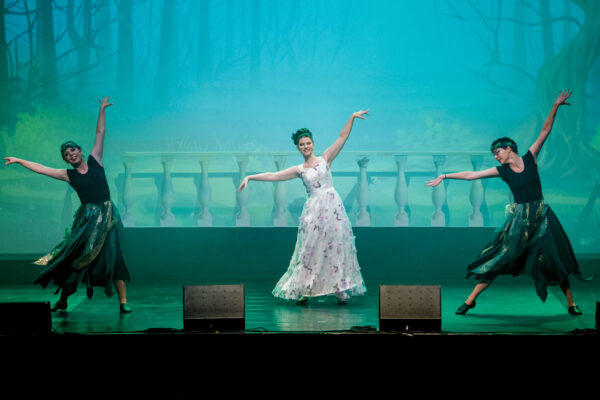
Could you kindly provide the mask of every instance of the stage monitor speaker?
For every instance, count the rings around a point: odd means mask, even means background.
[[[189,285],[183,287],[183,299],[184,305],[183,310],[184,326],[184,330],[207,331],[213,332],[218,331],[236,331],[245,329],[244,284],[236,285]]]
[[[0,334],[9,335],[32,334],[47,334],[51,332],[52,328],[50,302],[10,302],[8,303],[0,303]]]
[[[441,298],[439,285],[380,285],[380,294],[379,325],[380,331],[415,332],[437,332],[441,331]]]

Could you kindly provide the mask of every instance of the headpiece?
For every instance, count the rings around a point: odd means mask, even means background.
[[[306,136],[313,140],[312,135],[312,134],[308,129],[304,128],[298,130],[293,134],[292,135],[292,139],[295,145],[298,145],[299,141],[302,137]]]

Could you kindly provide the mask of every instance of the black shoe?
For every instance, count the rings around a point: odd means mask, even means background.
[[[572,306],[569,306],[568,310],[569,314],[574,315],[582,315],[582,310],[581,312],[580,308],[576,305]]]
[[[129,307],[127,303],[120,303],[120,312],[123,313],[131,313],[132,311],[130,307]]]
[[[301,296],[296,302],[296,305],[305,305],[308,301],[308,297]]]
[[[66,310],[67,308],[67,302],[63,302],[59,300],[55,303],[54,307],[51,308],[51,312],[55,312],[61,310]]]
[[[457,309],[456,314],[458,315],[462,315],[466,314],[468,310],[473,308],[476,306],[476,302],[474,300],[471,305],[464,303]]]

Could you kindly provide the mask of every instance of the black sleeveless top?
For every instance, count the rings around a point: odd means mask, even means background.
[[[515,203],[526,203],[543,199],[542,190],[537,165],[531,152],[529,150],[522,158],[524,162],[524,170],[520,173],[515,173],[507,163],[497,167],[498,172],[500,176],[508,185],[514,197]]]
[[[67,169],[67,173],[69,178],[69,183],[77,193],[82,205],[83,204],[94,203],[101,203],[110,200],[110,193],[109,188],[105,174],[104,169],[91,154],[87,160],[88,170],[86,174],[82,174],[74,169]]]

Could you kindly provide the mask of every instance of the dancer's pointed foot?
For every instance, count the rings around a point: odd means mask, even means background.
[[[308,297],[300,296],[296,302],[296,305],[305,305],[308,301]]]
[[[55,305],[51,308],[51,312],[55,312],[61,310],[66,310],[67,308],[67,302],[65,301],[60,301],[60,300],[55,303]]]
[[[120,303],[120,313],[131,313],[132,311],[130,307],[129,307],[127,303]]]
[[[466,314],[468,310],[473,308],[476,306],[476,302],[474,301],[470,304],[464,303],[457,309],[456,314],[458,315],[462,315]]]
[[[340,305],[347,305],[348,303],[347,299],[344,298],[340,296],[338,296],[337,298],[336,296],[337,302],[337,304]]]
[[[568,310],[569,314],[574,315],[582,315],[582,311],[580,309],[577,305],[572,305],[574,306],[569,306]]]

